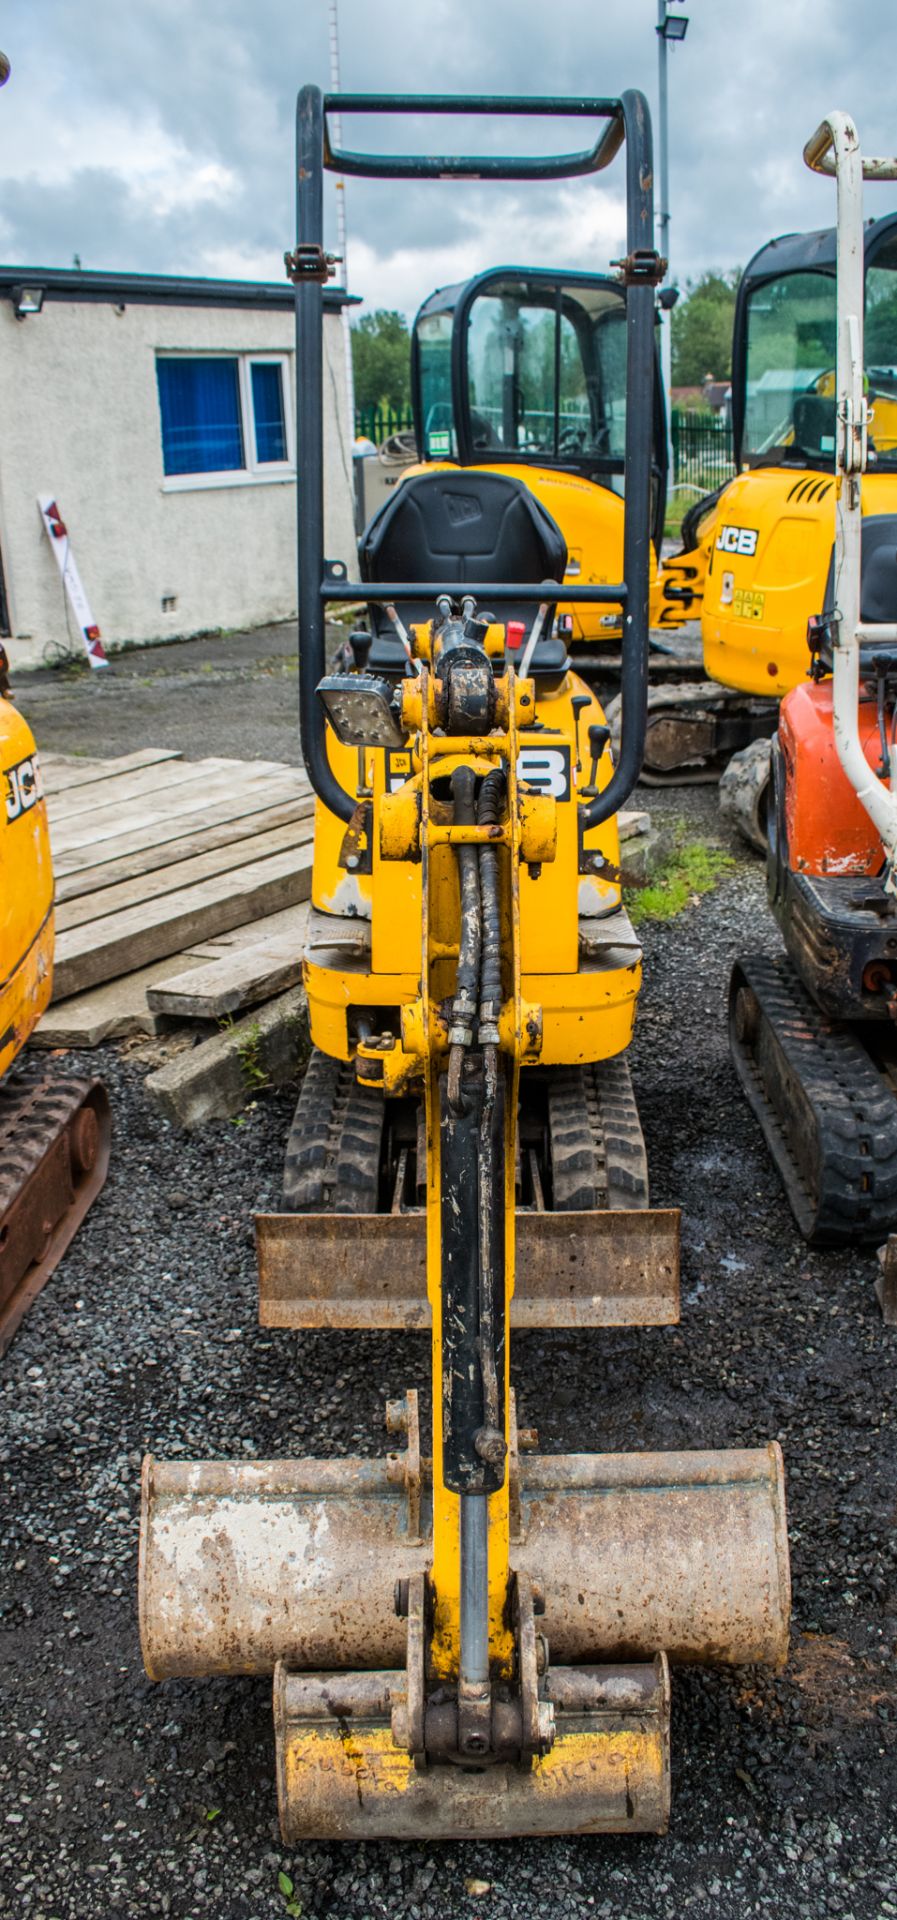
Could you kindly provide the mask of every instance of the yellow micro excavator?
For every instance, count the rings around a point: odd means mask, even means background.
[[[430,1328],[432,1443],[424,1452],[414,1390],[387,1406],[387,1428],[405,1444],[382,1457],[256,1462],[144,1462],[139,1624],[150,1677],[273,1673],[278,1798],[284,1840],[665,1831],[669,1809],[669,1661],[782,1663],[788,1641],[789,1583],[781,1453],[775,1444],[746,1451],[539,1456],[515,1429],[511,1330],[669,1324],[678,1317],[678,1213],[649,1208],[643,1147],[625,1059],[640,985],[640,954],[620,899],[616,814],[640,772],[647,692],[654,285],[651,132],[645,99],[330,96],[306,85],[298,99],[298,245],[287,257],[297,302],[300,723],[304,759],[317,795],[312,907],[304,968],[314,1046],[286,1153],[283,1211],[257,1219],[261,1320],[270,1327]],[[515,474],[444,468],[404,481],[360,540],[360,581],[323,559],[322,460],[322,182],[326,167],[383,178],[543,180],[598,172],[625,143],[628,211],[625,502],[622,579],[599,585],[569,583],[567,546],[553,518]],[[488,154],[394,154],[338,150],[328,116],[402,114],[575,117],[598,126],[583,152],[528,156],[497,140]],[[598,701],[569,669],[560,600],[622,609],[623,728],[615,765]],[[365,602],[371,623],[353,635],[351,664],[326,672],[324,612],[333,603]]]
[[[32,733],[12,702],[5,651],[0,645],[0,1353],[4,1352],[24,1313],[51,1274],[105,1178],[109,1156],[110,1121],[108,1100],[101,1082],[56,1074],[23,1072],[19,1056],[50,999],[52,989],[54,884],[39,761]]]
[[[688,693],[691,710],[677,709],[673,687],[652,694],[646,765],[657,777],[676,778],[705,759],[721,761],[736,744],[729,728],[731,700],[722,687],[746,697],[756,738],[726,771],[731,808],[750,838],[764,844],[770,748],[780,700],[809,673],[808,621],[823,605],[833,550],[836,494],[836,231],[831,229],[776,238],[758,251],[743,274],[737,294],[733,338],[732,409],[736,476],[693,507],[682,522],[682,551],[666,559],[662,571],[655,622],[668,630],[700,614],[705,683],[703,701],[694,687]],[[863,236],[866,325],[865,382],[870,424],[862,512],[874,516],[897,512],[897,213],[867,223]]]

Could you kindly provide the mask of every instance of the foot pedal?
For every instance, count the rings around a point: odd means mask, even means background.
[[[284,1843],[291,1846],[306,1840],[503,1838],[579,1833],[664,1833],[668,1827],[670,1795],[669,1721],[670,1693],[667,1660],[661,1653],[652,1663],[551,1669],[544,1688],[555,1707],[556,1737],[550,1752],[527,1768],[498,1764],[475,1771],[449,1764],[416,1768],[414,1759],[393,1741],[390,1713],[407,1688],[405,1672],[299,1674],[278,1663],[273,1682],[279,1816]]]

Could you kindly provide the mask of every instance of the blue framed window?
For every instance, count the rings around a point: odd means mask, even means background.
[[[166,476],[240,470],[245,466],[238,360],[234,358],[197,358],[178,357],[157,359],[157,374],[162,426],[163,465]]]
[[[157,355],[156,367],[161,423],[163,470],[166,478],[238,474],[257,475],[272,467],[288,468],[290,451],[285,402],[285,362],[283,357],[254,358],[249,355],[194,356]]]
[[[286,461],[287,449],[283,397],[282,367],[277,362],[252,362],[251,367],[251,383],[257,463],[264,464]]]

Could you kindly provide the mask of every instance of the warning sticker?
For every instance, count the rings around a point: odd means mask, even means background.
[[[759,591],[747,588],[735,588],[732,597],[733,616],[747,620],[761,621],[764,615],[765,595]]]

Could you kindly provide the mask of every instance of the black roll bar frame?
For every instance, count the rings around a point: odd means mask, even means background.
[[[564,585],[561,597],[577,604],[612,604],[623,609],[621,742],[617,764],[608,786],[581,810],[586,832],[612,816],[628,798],[641,772],[647,719],[650,511],[654,362],[654,291],[664,269],[654,249],[652,137],[649,109],[641,91],[629,90],[615,98],[376,95],[324,95],[317,86],[305,85],[297,99],[297,256],[323,261],[323,175],[326,170],[377,178],[547,180],[587,175],[607,167],[625,142],[627,193],[627,257],[619,264],[627,287],[627,413],[626,418],[623,582],[600,586]],[[342,821],[349,822],[357,804],[335,777],[326,750],[326,721],[315,691],[325,672],[325,613],[328,602],[401,603],[428,593],[457,597],[457,583],[367,584],[350,581],[325,568],[323,534],[323,286],[320,276],[298,272],[296,287],[296,385],[300,740],[304,761],[315,793]],[[366,154],[333,146],[327,123],[328,113],[597,118],[606,122],[592,146],[579,152],[546,156]],[[558,581],[541,585],[477,584],[477,600],[539,602],[560,597]]]

